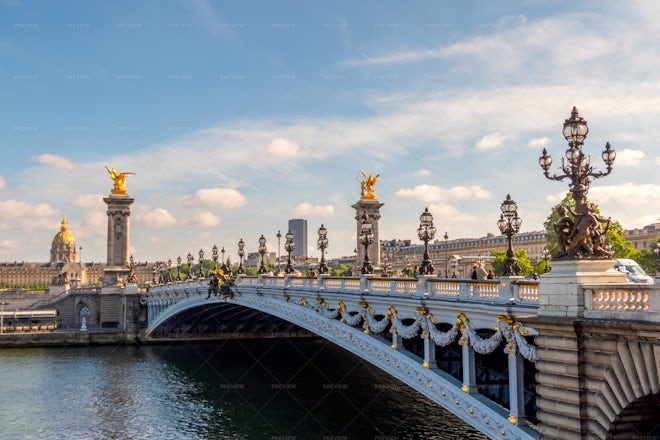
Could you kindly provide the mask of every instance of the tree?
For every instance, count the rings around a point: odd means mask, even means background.
[[[351,264],[340,264],[335,267],[331,268],[330,269],[330,275],[333,276],[351,276],[352,274],[353,265]]]
[[[523,249],[518,249],[513,251],[521,270],[521,276],[529,276],[534,273],[534,269],[528,259],[527,252]],[[506,250],[495,250],[491,252],[491,256],[493,256],[492,264],[495,275],[499,277],[504,275],[504,266],[506,258]]]
[[[659,264],[659,255],[654,251],[657,249],[657,245],[660,240],[660,238],[651,242],[650,248],[639,251],[639,257],[635,259],[645,271],[646,273],[651,274],[657,273]]]
[[[605,234],[605,242],[611,246],[614,253],[612,258],[628,258],[635,259],[639,258],[639,252],[635,250],[630,242],[625,239],[622,226],[618,221],[614,220],[610,222]],[[575,203],[573,199],[572,193],[568,192],[563,200],[552,208],[551,212],[544,223],[544,227],[546,232],[546,238],[547,246],[551,256],[556,256],[561,250],[558,240],[557,234],[555,230],[555,225],[562,219],[557,209],[561,206],[567,207],[571,209],[575,209]],[[600,215],[598,207],[596,205],[595,214]]]

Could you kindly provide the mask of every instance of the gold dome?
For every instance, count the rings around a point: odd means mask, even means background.
[[[68,227],[66,219],[64,217],[61,223],[61,228],[60,232],[56,234],[53,240],[53,245],[58,244],[67,244],[75,246],[75,239],[72,234],[68,231]]]

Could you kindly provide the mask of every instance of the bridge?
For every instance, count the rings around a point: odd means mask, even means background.
[[[148,309],[146,338],[185,337],[191,323],[185,316],[213,315],[211,322],[228,322],[245,310],[274,317],[325,338],[360,357],[413,388],[491,438],[626,438],[660,434],[660,345],[660,297],[656,286],[626,284],[621,274],[603,269],[609,262],[558,263],[537,282],[518,277],[504,277],[494,281],[455,280],[430,277],[410,278],[348,277],[238,276],[232,289],[209,294],[208,280],[202,278],[157,285],[141,295],[141,303]],[[252,314],[242,314],[244,322],[256,317]]]

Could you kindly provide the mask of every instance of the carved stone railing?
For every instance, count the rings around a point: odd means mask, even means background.
[[[585,318],[606,319],[624,319],[660,322],[660,289],[657,285],[637,284],[622,284],[583,285],[585,312]]]
[[[350,294],[364,294],[426,298],[439,300],[481,302],[492,304],[511,304],[534,306],[538,305],[538,281],[517,277],[478,281],[473,280],[446,279],[429,277],[409,278],[392,278],[364,276],[360,277],[330,277],[326,276],[314,277],[290,276],[249,276],[241,275],[236,280],[236,286],[253,286],[293,290],[302,290],[318,292],[330,292]],[[190,279],[167,284],[169,289],[182,289],[208,283],[207,279]]]

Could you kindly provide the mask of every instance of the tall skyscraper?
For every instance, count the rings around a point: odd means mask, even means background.
[[[303,219],[290,219],[288,223],[288,228],[294,235],[293,239],[295,244],[295,248],[291,255],[307,257],[307,251],[308,253],[307,244],[307,220]]]

